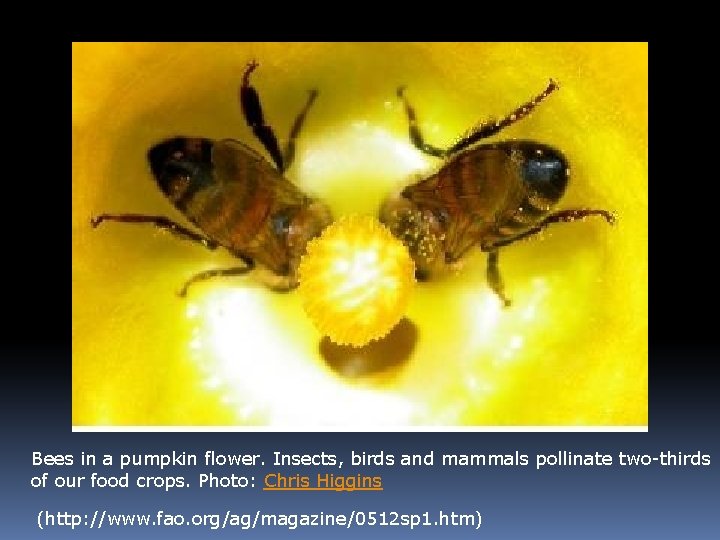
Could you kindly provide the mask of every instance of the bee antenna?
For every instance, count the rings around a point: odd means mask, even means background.
[[[252,59],[248,64],[245,69],[242,79],[243,86],[249,86],[249,77],[254,70],[260,66],[256,59]]]

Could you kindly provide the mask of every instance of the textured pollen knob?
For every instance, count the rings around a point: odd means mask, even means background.
[[[339,344],[359,347],[384,336],[397,324],[404,314],[415,282],[413,262],[405,246],[373,217],[353,215],[340,219],[325,229],[321,236],[310,242],[299,266],[299,289],[306,312],[320,332]]]

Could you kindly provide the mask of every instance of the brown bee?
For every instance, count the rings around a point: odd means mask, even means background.
[[[150,148],[147,156],[151,170],[160,188],[168,198],[203,234],[196,232],[165,217],[130,214],[102,214],[91,219],[93,228],[105,221],[152,224],[181,238],[197,242],[212,250],[221,245],[242,261],[242,266],[204,271],[190,278],[182,287],[179,294],[184,297],[190,284],[217,276],[243,275],[258,265],[270,271],[265,279],[269,287],[278,290],[290,290],[298,285],[297,269],[307,243],[332,222],[331,213],[326,205],[308,196],[282,176],[292,163],[296,140],[308,111],[317,96],[317,90],[311,91],[307,102],[295,120],[290,132],[288,143],[282,153],[272,128],[265,123],[258,93],[250,84],[250,76],[259,64],[251,61],[245,69],[240,90],[240,101],[244,118],[273,160],[275,167],[254,150],[238,141],[175,136]]]
[[[614,215],[606,210],[578,209],[551,212],[564,193],[569,179],[568,162],[559,150],[538,142],[519,140],[473,145],[525,117],[559,86],[552,80],[544,91],[499,121],[484,122],[474,127],[456,143],[445,150],[426,144],[419,129],[415,112],[405,96],[403,86],[397,90],[398,97],[402,99],[409,122],[409,134],[412,142],[421,152],[447,160],[436,173],[404,189],[400,194],[385,201],[380,211],[380,220],[408,247],[415,262],[417,279],[427,280],[453,266],[475,246],[488,253],[487,278],[489,285],[507,307],[511,302],[505,295],[498,265],[498,252],[500,248],[538,233],[551,223],[575,221],[593,215],[599,215],[614,224]]]

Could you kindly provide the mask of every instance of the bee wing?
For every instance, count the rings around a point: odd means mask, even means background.
[[[272,195],[274,208],[304,204],[309,198],[296,186],[286,179],[282,175],[274,166],[255,150],[239,141],[232,139],[223,139],[215,143],[213,150],[213,166],[215,170],[215,176],[218,182],[225,185],[229,188],[238,188],[237,184],[242,184],[244,189],[269,191]]]
[[[318,234],[330,222],[330,215],[324,205],[307,196],[296,186],[288,180],[260,154],[238,141],[232,140],[222,140],[215,143],[212,156],[214,175],[216,183],[209,198],[214,198],[215,203],[203,206],[212,209],[212,213],[203,224],[226,246],[235,252],[246,254],[278,276],[289,278],[290,288],[296,284],[294,272],[307,241]]]
[[[224,139],[214,142],[212,160],[217,180],[223,183],[239,182],[248,177],[262,177],[273,178],[281,176],[275,168],[255,150],[239,141],[231,139]]]
[[[454,217],[467,216],[473,219],[485,220],[492,219],[498,207],[503,206],[504,201],[511,189],[509,179],[517,177],[516,165],[509,159],[504,149],[489,145],[479,150],[474,150],[458,155],[442,166],[436,174],[406,189],[407,197],[420,206],[432,208],[437,207],[444,208]]]
[[[519,173],[516,165],[509,156],[505,148],[494,145],[487,145],[454,156],[433,175],[404,189],[403,195],[420,209],[432,211],[435,215],[441,217],[445,228],[445,252],[452,260],[458,260],[481,238],[485,231],[496,219],[498,212],[509,206],[508,200],[516,196],[516,191],[521,188],[521,183],[516,181]]]

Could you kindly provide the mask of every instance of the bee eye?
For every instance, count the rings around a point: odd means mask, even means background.
[[[274,215],[271,219],[272,228],[274,233],[279,236],[287,234],[289,230],[290,218],[287,214],[283,213],[279,213]]]
[[[182,159],[184,154],[183,153],[182,151],[176,151],[172,154],[172,158],[176,160],[178,160]]]

